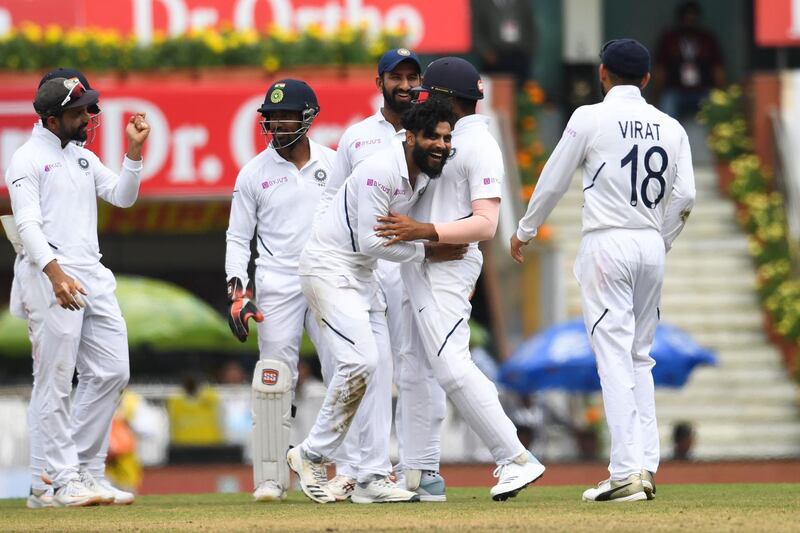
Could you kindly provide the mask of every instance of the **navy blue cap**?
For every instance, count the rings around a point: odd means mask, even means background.
[[[264,102],[258,109],[258,112],[265,115],[272,111],[285,110],[302,112],[310,109],[314,110],[314,114],[318,113],[320,108],[315,94],[311,87],[304,81],[293,79],[282,79],[273,83],[267,91]]]
[[[44,74],[39,83],[39,89],[46,82],[55,78],[65,78],[67,79],[77,77],[83,86],[87,89],[92,89],[86,77],[81,72],[76,69],[63,67],[59,67]],[[96,102],[87,108],[90,113],[95,114],[100,113],[100,109]]]
[[[418,72],[422,71],[421,63],[416,53],[406,48],[399,48],[390,50],[383,54],[378,64],[378,75],[380,76],[386,72],[389,72],[393,70],[403,61],[409,61],[417,68]]]
[[[479,100],[484,98],[483,89],[483,83],[477,69],[469,62],[459,57],[445,57],[436,60],[429,64],[423,76],[422,89],[432,93],[436,93],[473,100]]]
[[[630,78],[641,78],[650,71],[650,55],[648,49],[639,42],[633,39],[616,39],[608,42],[602,47],[600,55],[602,62],[606,69],[619,76]]]

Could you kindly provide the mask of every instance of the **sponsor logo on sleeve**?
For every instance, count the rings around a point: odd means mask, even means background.
[[[355,149],[359,149],[368,146],[381,144],[382,140],[381,138],[374,138],[376,139],[371,139],[359,141],[358,140],[355,144]]]
[[[366,182],[367,186],[372,187],[376,187],[378,188],[385,193],[389,194],[391,191],[391,189],[374,179],[370,178],[368,178]]]
[[[483,184],[485,185],[489,185],[493,183],[500,183],[500,180],[496,178],[483,178]]]

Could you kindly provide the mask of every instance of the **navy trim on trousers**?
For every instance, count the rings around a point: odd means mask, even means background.
[[[606,308],[603,313],[600,317],[595,323],[591,331],[591,335],[592,337],[597,326],[600,322],[607,314],[609,310],[610,309]]]
[[[343,339],[351,344],[355,346],[355,342],[350,339],[333,327],[327,320],[323,318],[322,321],[324,323],[335,333]]]
[[[456,322],[456,323],[447,335],[442,345],[437,353],[437,357],[440,356],[440,355],[449,339],[456,329],[463,321],[463,317]]]

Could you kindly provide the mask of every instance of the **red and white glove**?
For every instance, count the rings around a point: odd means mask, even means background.
[[[244,282],[238,277],[232,277],[228,283],[228,298],[229,302],[228,323],[234,335],[242,342],[246,342],[249,332],[248,322],[251,317],[257,322],[261,323],[264,319],[263,314],[259,311],[252,299],[252,287],[249,285],[245,291]]]

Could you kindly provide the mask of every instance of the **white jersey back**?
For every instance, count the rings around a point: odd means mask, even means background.
[[[669,244],[680,229],[694,200],[694,180],[688,139],[683,128],[678,122],[645,101],[637,86],[625,85],[612,87],[602,103],[580,107],[574,112],[556,148],[547,162],[537,185],[526,215],[520,223],[517,235],[522,240],[530,239],[566,190],[576,168],[581,167],[584,196],[582,220],[583,232],[609,228],[654,229],[662,233]],[[670,203],[675,212],[666,217]]]

